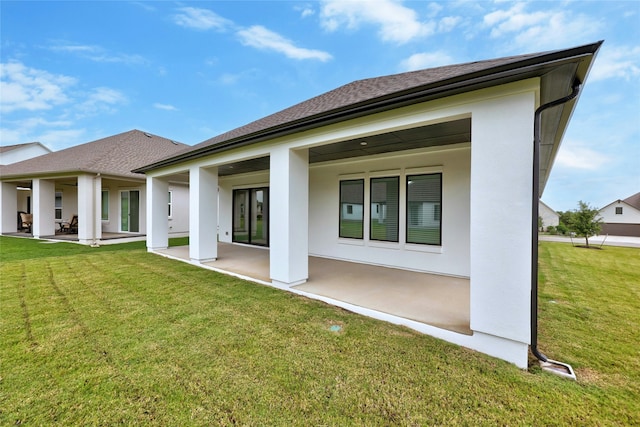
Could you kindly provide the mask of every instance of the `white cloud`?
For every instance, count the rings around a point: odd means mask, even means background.
[[[223,31],[234,24],[230,21],[218,15],[211,10],[191,7],[183,7],[178,9],[181,13],[174,15],[174,22],[178,25],[193,29],[204,30],[214,29],[219,31]]]
[[[169,111],[177,111],[178,109],[174,106],[169,104],[155,103],[153,105],[154,108]]]
[[[449,65],[454,62],[453,58],[445,52],[439,51],[438,52],[426,53],[418,53],[413,55],[401,62],[400,68],[405,71],[413,71],[421,69],[430,68],[445,65]]]
[[[262,26],[256,25],[236,32],[244,45],[253,47],[263,50],[270,50],[282,53],[286,56],[293,59],[316,59],[324,62],[329,60],[333,57],[328,53],[323,51],[296,47],[293,42],[278,34],[269,30]]]
[[[574,15],[568,10],[546,8],[538,11],[527,11],[527,7],[533,3],[504,3],[512,6],[508,9],[503,9],[494,11],[485,15],[483,19],[484,26],[490,29],[490,36],[495,39],[506,38],[514,48],[539,49],[583,43],[585,39],[597,34],[602,26],[601,22],[597,20],[582,14]]]
[[[356,29],[362,24],[372,24],[380,27],[379,34],[382,40],[400,43],[405,43],[416,38],[428,36],[435,32],[435,24],[431,22],[420,22],[415,11],[397,2],[390,0],[382,0],[373,2],[360,0],[355,1],[327,0],[322,4],[321,17],[321,24],[327,31],[334,31],[343,26],[349,29]]]
[[[640,46],[622,46],[609,48],[605,43],[602,48],[595,61],[588,80],[593,81],[604,80],[610,78],[619,78],[629,80],[640,77]]]
[[[457,16],[448,16],[441,19],[438,24],[438,32],[442,33],[451,31],[461,23],[462,18]]]
[[[570,141],[563,145],[558,152],[555,163],[556,166],[572,169],[588,170],[591,171],[598,170],[611,161],[611,159],[606,155],[584,146],[579,143],[573,143]]]
[[[55,75],[43,70],[28,67],[19,62],[11,61],[0,65],[0,91],[2,95],[0,102],[0,111],[6,113],[19,110],[26,110],[33,111],[50,109],[54,106],[68,103],[70,99],[65,90],[77,83],[74,78],[62,75]]]
[[[307,18],[305,17],[311,16],[315,14],[315,11],[313,7],[309,4],[305,4],[303,5],[298,5],[294,6],[294,10],[300,12],[302,18]]]
[[[115,106],[119,104],[123,104],[127,102],[127,99],[125,95],[117,90],[105,87],[99,87],[94,89],[86,95],[85,101],[77,103],[77,118],[81,118],[94,115],[100,113],[114,113],[116,110]]]
[[[51,143],[55,142],[63,144],[68,144],[70,140],[64,140],[62,136],[79,136],[84,132],[83,130],[63,129],[72,126],[73,122],[64,120],[56,120],[52,121],[39,117],[30,117],[26,119],[10,121],[3,120],[3,123],[12,126],[0,128],[0,140],[7,145],[23,143],[30,141],[40,141],[51,148]],[[49,129],[42,131],[42,128]]]
[[[134,54],[116,53],[112,53],[99,46],[93,45],[87,45],[75,44],[67,42],[54,42],[54,44],[49,47],[49,50],[56,52],[70,53],[95,62],[106,63],[142,64],[144,64],[148,61],[140,55]]]

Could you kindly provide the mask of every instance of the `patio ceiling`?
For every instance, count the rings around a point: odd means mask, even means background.
[[[466,118],[453,121],[364,137],[315,147],[309,149],[309,163],[316,163],[401,151],[469,142],[471,141],[471,118]],[[268,156],[220,166],[217,173],[221,176],[225,176],[265,170],[269,169],[270,162]]]

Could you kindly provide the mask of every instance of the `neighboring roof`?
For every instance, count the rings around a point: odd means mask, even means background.
[[[541,91],[541,102],[547,102],[558,97],[558,91],[563,96],[569,92],[576,76],[583,81],[602,42],[569,49],[515,56],[441,67],[404,73],[356,81],[205,141],[178,155],[147,165],[136,170],[141,173],[222,151],[337,122],[428,100],[533,77],[552,75],[551,82],[542,82],[551,89]],[[559,133],[561,138],[572,111],[575,100],[566,109],[561,107],[552,109],[557,116],[546,120],[552,113],[546,113],[543,117],[543,137],[551,132],[553,137]],[[553,148],[547,150],[543,149],[542,164],[551,163],[556,152]],[[549,172],[545,169],[541,179],[545,183]],[[559,138],[554,138],[553,144],[558,144]],[[547,120],[552,125],[544,126]]]
[[[640,192],[637,193],[625,199],[619,199],[615,201],[608,204],[602,208],[598,210],[601,211],[610,206],[616,203],[625,203],[630,206],[631,206],[640,211]]]
[[[188,147],[184,144],[161,137],[137,130],[130,131],[43,155],[16,163],[0,167],[0,175],[3,180],[8,179],[23,178],[70,173],[100,173],[105,175],[138,178],[141,176],[131,172],[131,170],[169,156],[174,155]]]
[[[17,149],[26,148],[32,146],[39,146],[46,150],[47,151],[51,152],[52,151],[39,142],[29,142],[31,143],[18,144],[6,146],[0,146],[0,153],[4,153]]]
[[[623,201],[639,210],[640,210],[640,192],[639,192],[635,194],[623,200]]]

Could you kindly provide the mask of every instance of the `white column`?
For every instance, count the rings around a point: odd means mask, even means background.
[[[148,250],[166,249],[168,245],[168,182],[166,179],[147,176],[146,181],[146,194],[147,242],[147,246]]]
[[[509,360],[517,360],[516,364],[524,368],[527,364],[527,346],[530,340],[531,209],[533,126],[535,103],[534,93],[530,92],[497,98],[483,102],[472,112],[470,245],[470,327],[478,337],[485,334],[504,339],[505,349],[510,348]],[[504,352],[494,345],[494,355],[505,358]],[[514,343],[519,350],[513,355]]]
[[[94,177],[90,175],[81,175],[77,177],[78,217],[78,239],[81,244],[90,244],[94,242],[95,236],[95,220],[96,216],[95,207],[96,203],[95,200],[96,196],[95,191]]]
[[[270,153],[270,275],[272,282],[286,286],[293,286],[305,282],[308,278],[308,190],[309,186],[308,159],[308,150],[293,151],[285,147],[277,147]]]
[[[32,231],[35,238],[55,235],[55,182],[43,179],[33,179],[32,197],[33,225]]]
[[[190,171],[189,206],[189,251],[191,260],[199,263],[213,261],[217,258],[217,237],[218,215],[218,172],[217,167],[210,168],[192,167]]]
[[[17,187],[15,183],[1,182],[0,185],[0,212],[1,216],[0,227],[0,234],[17,232]]]

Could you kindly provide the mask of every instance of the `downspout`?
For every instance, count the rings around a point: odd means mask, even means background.
[[[97,186],[97,179],[101,178],[101,174],[97,173],[93,178],[93,192],[94,196],[93,211],[94,214],[92,220],[92,243],[89,245],[92,247],[99,247],[98,239],[96,237],[97,231],[97,227],[98,215],[101,210],[97,208],[99,204],[98,200],[102,201],[101,200],[101,196],[98,191]],[[101,201],[100,204],[101,207]]]
[[[534,117],[533,165],[532,215],[531,264],[531,353],[543,363],[559,364],[568,369],[575,380],[575,376],[570,366],[554,361],[550,360],[538,350],[537,334],[538,324],[538,230],[539,202],[540,149],[541,139],[541,115],[544,110],[563,104],[573,99],[578,95],[582,83],[576,78],[573,83],[572,92],[568,95],[564,97],[540,106],[536,109]]]

